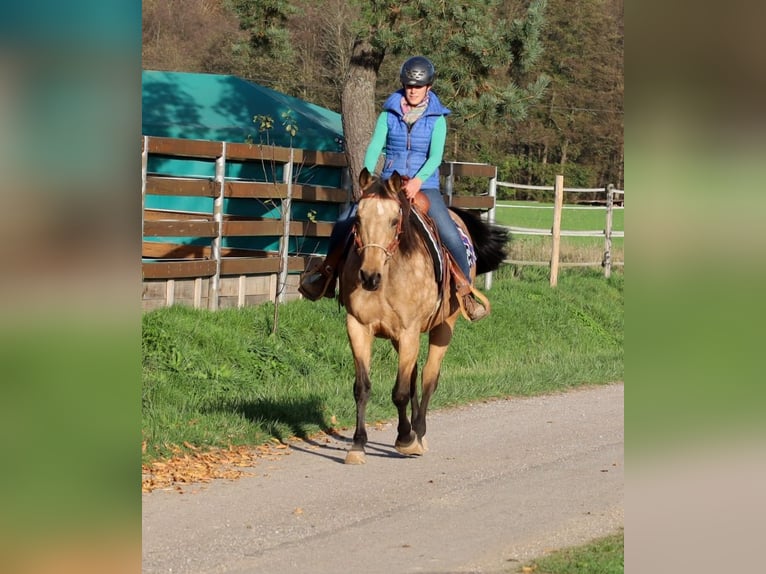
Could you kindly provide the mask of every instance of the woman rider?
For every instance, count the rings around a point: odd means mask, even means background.
[[[470,268],[466,250],[456,225],[450,216],[439,189],[439,168],[442,162],[447,132],[446,116],[450,113],[432,90],[435,73],[433,64],[424,56],[414,56],[405,61],[400,70],[401,89],[390,95],[384,103],[365,155],[364,165],[370,173],[374,173],[380,153],[386,154],[380,178],[389,179],[395,170],[407,180],[402,189],[409,200],[413,200],[418,192],[424,193],[430,201],[428,214],[437,226],[440,237],[461,270],[455,276],[457,291],[471,320],[476,321],[487,315],[487,310],[471,295]],[[345,242],[353,224],[356,210],[354,205],[338,219],[331,235],[327,258],[321,265],[308,271],[302,278],[299,290],[304,296],[312,300],[320,298],[334,282],[336,267],[340,261]],[[327,296],[334,296],[333,286]]]

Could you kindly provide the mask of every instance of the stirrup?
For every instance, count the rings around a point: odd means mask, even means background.
[[[486,296],[471,285],[457,290],[457,298],[462,316],[469,322],[476,322],[484,318],[490,314],[491,308],[489,301]]]
[[[326,294],[329,286],[334,283],[334,273],[332,269],[322,264],[313,267],[301,275],[298,291],[306,298],[312,301],[316,301],[323,296],[330,298],[334,298],[334,288],[332,294]]]

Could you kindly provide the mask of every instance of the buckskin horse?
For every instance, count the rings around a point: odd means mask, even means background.
[[[391,397],[398,411],[396,450],[405,455],[422,455],[426,450],[426,415],[429,402],[438,385],[442,361],[448,349],[460,311],[459,303],[449,280],[437,282],[432,252],[422,231],[415,224],[412,205],[401,190],[402,178],[396,172],[386,181],[373,177],[365,168],[358,179],[362,190],[353,233],[354,243],[340,271],[340,302],[347,310],[347,330],[355,366],[354,394],[356,402],[356,425],[352,446],[345,459],[345,464],[361,464],[365,462],[365,446],[368,438],[365,426],[365,411],[371,388],[370,369],[373,341],[375,337],[389,339],[398,354],[398,371]],[[505,257],[506,231],[487,224],[470,212],[451,209],[451,215],[471,239],[476,256],[471,277],[496,269]],[[428,333],[428,354],[422,373],[422,387],[419,401],[417,389],[417,365],[421,333]],[[407,414],[408,403],[411,408],[411,420]]]

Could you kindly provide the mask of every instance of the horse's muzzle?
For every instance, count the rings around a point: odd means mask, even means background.
[[[368,273],[363,269],[359,269],[359,278],[362,286],[365,290],[372,291],[376,291],[380,287],[381,279],[381,274],[378,272],[374,272]]]

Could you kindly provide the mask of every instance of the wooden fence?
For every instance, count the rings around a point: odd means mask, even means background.
[[[299,276],[308,258],[323,254],[315,246],[329,237],[338,209],[352,199],[344,153],[312,151],[264,145],[142,136],[142,309],[147,310],[177,304],[212,310],[258,304],[267,301],[283,301],[300,297],[297,289]],[[456,207],[484,211],[490,220],[494,219],[496,168],[485,164],[445,163],[441,168],[447,192],[445,200]],[[151,170],[150,163],[158,159],[214,162],[214,175],[181,177]],[[208,211],[147,207],[147,197],[205,198],[213,204]],[[490,180],[487,194],[457,197],[452,194],[454,177],[483,176]],[[235,215],[224,210],[225,199],[276,206],[277,217]],[[298,174],[315,167],[338,170],[337,186],[301,184]],[[228,175],[232,164],[241,167],[244,163],[261,166],[279,181],[262,181]],[[278,248],[257,250],[229,246],[232,238],[274,237]],[[301,203],[328,208],[323,220],[312,215],[294,219],[292,206]]]
[[[563,176],[557,174],[554,186],[535,186],[496,181],[495,186],[517,189],[554,191],[554,206],[523,206],[524,208],[553,209],[552,225],[550,229],[503,226],[512,233],[519,235],[543,235],[552,236],[550,261],[531,261],[507,260],[506,263],[529,265],[550,265],[550,286],[556,286],[559,268],[566,266],[601,266],[604,270],[605,277],[609,277],[613,266],[624,266],[624,261],[612,261],[612,237],[624,238],[624,231],[613,229],[613,214],[615,209],[624,209],[624,190],[615,189],[611,184],[604,188],[565,188]],[[562,236],[577,237],[604,237],[604,250],[602,259],[598,261],[572,262],[560,262],[560,241]],[[561,230],[561,214],[564,209],[590,209],[603,210],[605,214],[605,228],[598,230]],[[602,205],[563,205],[564,192],[574,193],[603,194],[603,202],[597,201],[591,203],[602,203]],[[503,208],[518,208],[523,207],[502,205]]]

